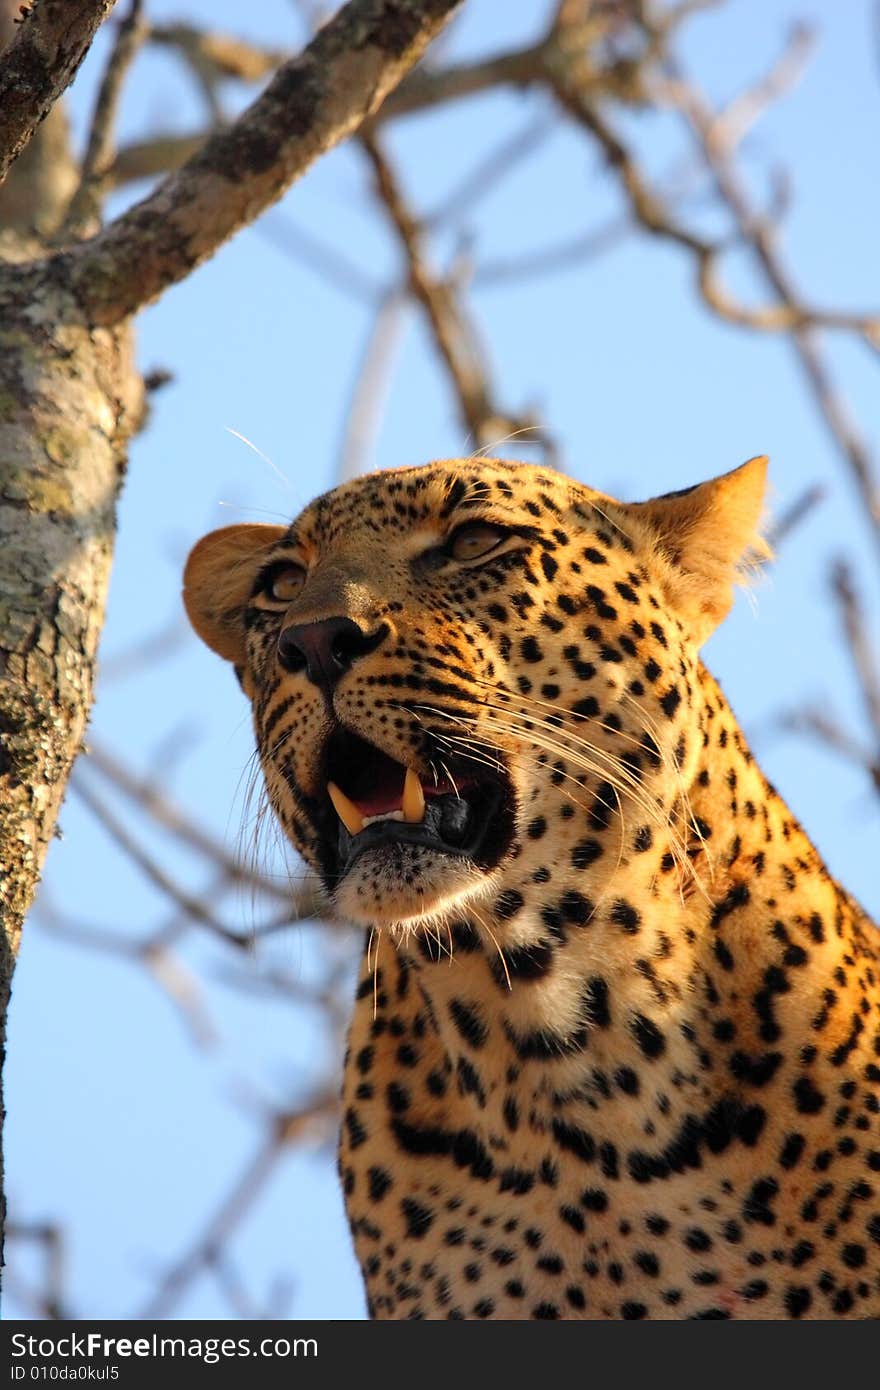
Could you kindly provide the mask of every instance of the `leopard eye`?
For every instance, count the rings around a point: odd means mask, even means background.
[[[275,603],[289,603],[297,596],[305,583],[306,573],[301,566],[290,562],[282,561],[269,568],[261,578],[257,597]]]
[[[507,534],[502,528],[486,523],[475,522],[464,525],[458,528],[448,542],[447,553],[454,559],[460,561],[469,561],[487,554],[494,549],[505,539]]]

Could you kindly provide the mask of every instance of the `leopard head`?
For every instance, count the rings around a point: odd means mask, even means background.
[[[705,735],[697,649],[728,611],[743,560],[762,551],[757,532],[767,460],[756,459],[713,481],[641,503],[626,504],[545,469],[491,460],[457,460],[366,475],[317,499],[289,526],[238,525],[215,531],[197,543],[187,562],[183,600],[196,633],[234,667],[252,706],[257,745],[270,800],[293,846],[318,873],[342,917],[399,930],[433,927],[464,906],[476,912],[489,897],[512,900],[564,861],[595,895],[618,864],[680,813]]]

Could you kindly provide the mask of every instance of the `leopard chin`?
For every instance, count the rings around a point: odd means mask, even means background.
[[[390,930],[394,935],[404,936],[414,932],[442,932],[451,916],[466,907],[478,909],[481,901],[489,900],[498,887],[499,872],[478,867],[470,858],[439,851],[424,845],[389,840],[361,852],[332,891],[332,901],[340,917],[360,925]]]

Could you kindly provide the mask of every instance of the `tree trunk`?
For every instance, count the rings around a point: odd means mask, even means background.
[[[140,419],[142,384],[133,363],[131,327],[93,329],[62,285],[52,280],[51,267],[29,268],[9,262],[0,267],[0,716],[0,912],[3,920],[0,1007],[4,1020],[11,974],[25,912],[29,907],[91,705],[97,647],[103,619],[115,529],[116,502],[125,469],[126,445]]]

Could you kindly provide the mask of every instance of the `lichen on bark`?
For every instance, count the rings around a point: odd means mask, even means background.
[[[0,319],[4,326],[0,370],[0,845],[3,853],[0,898],[5,933],[14,950],[55,819],[71,763],[81,740],[92,692],[97,644],[103,617],[115,525],[115,505],[123,473],[125,446],[139,416],[141,387],[132,359],[130,327],[95,330],[83,319],[70,295],[43,270],[0,267]]]

